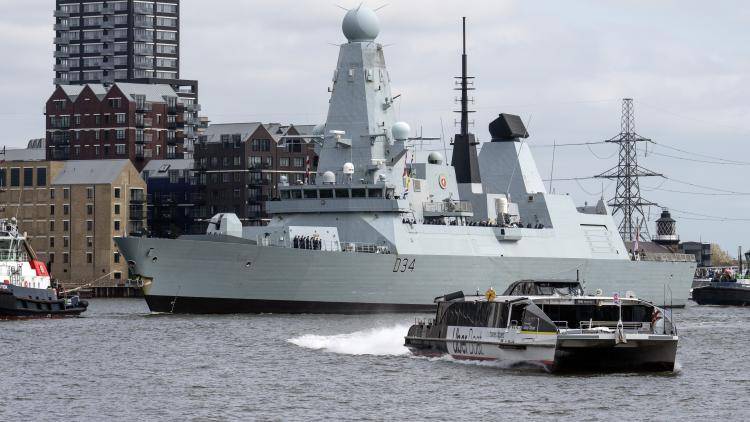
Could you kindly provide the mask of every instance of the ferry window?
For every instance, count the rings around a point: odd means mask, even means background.
[[[490,316],[490,320],[488,322],[488,327],[502,328],[506,327],[505,317],[507,316],[507,309],[504,303],[493,303]]]
[[[447,325],[466,326],[487,326],[491,308],[490,303],[482,302],[459,302],[451,305],[446,312],[444,317]]]
[[[6,186],[6,169],[2,168],[4,169],[0,169],[0,186]]]
[[[301,190],[298,190],[297,189],[290,191],[292,199],[300,199],[302,198],[302,194]]]
[[[20,185],[20,169],[18,168],[11,168],[10,175],[10,186],[15,187],[21,186]]]
[[[321,189],[319,192],[320,199],[321,198],[333,198],[333,190],[329,189]]]
[[[357,189],[352,189],[352,197],[355,198],[365,197],[366,195],[365,193],[365,189],[361,188],[355,188]]]
[[[288,199],[290,198],[290,194],[288,190],[281,190],[280,195],[281,195],[281,199]]]
[[[47,185],[46,174],[46,168],[37,168],[37,186],[45,186]]]
[[[23,182],[25,187],[29,187],[33,186],[33,168],[24,168],[24,182]]]
[[[308,199],[312,199],[317,198],[317,190],[311,189],[305,189],[304,192],[304,197]]]
[[[381,189],[369,189],[368,192],[368,197],[381,198],[383,197],[383,190]]]
[[[525,308],[522,320],[522,330],[542,332],[553,332],[557,331],[556,325],[548,318],[540,308],[533,304],[528,304]]]
[[[349,190],[347,189],[335,189],[335,194],[336,198],[349,198]]]

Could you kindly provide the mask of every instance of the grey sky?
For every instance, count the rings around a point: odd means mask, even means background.
[[[379,13],[382,28],[378,41],[386,45],[386,55],[395,93],[402,93],[398,106],[399,117],[430,136],[440,136],[442,118],[447,136],[453,133],[453,78],[460,70],[460,16],[469,17],[469,72],[476,76],[475,131],[481,140],[488,140],[487,124],[499,112],[521,114],[529,127],[531,145],[601,140],[619,133],[621,97],[635,98],[637,132],[660,143],[703,154],[750,162],[750,76],[750,30],[750,5],[741,1],[700,2],[694,1],[533,1],[488,1],[450,2],[393,0]],[[181,7],[181,77],[199,80],[203,112],[214,122],[259,120],[317,124],[325,119],[329,86],[338,53],[335,44],[345,41],[339,27],[343,12],[331,1],[249,0],[183,0]],[[4,13],[0,18],[0,121],[4,129],[3,144],[16,147],[44,134],[43,105],[52,91],[53,0],[4,0]],[[750,195],[708,196],[674,192],[714,192],[670,180],[650,179],[640,182],[647,198],[673,208],[682,240],[718,241],[734,255],[738,245],[750,246],[750,221],[711,221],[700,215],[750,219]],[[750,194],[749,165],[720,165],[673,159],[659,153],[715,162],[656,146],[640,164],[681,181]],[[589,176],[616,165],[615,147],[610,145],[557,148],[555,177]],[[596,200],[603,185],[599,180],[554,182],[556,192],[570,192],[579,203]],[[551,148],[535,146],[533,151],[544,178],[550,174]],[[341,0],[336,3],[352,7],[359,2]],[[609,185],[606,195],[610,197],[615,185]],[[385,3],[368,1],[371,8]]]

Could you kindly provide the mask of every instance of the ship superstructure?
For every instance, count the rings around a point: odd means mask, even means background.
[[[215,215],[206,235],[174,239],[116,238],[117,244],[128,259],[135,275],[143,280],[146,299],[152,310],[171,312],[367,312],[429,308],[435,305],[425,299],[446,291],[483,289],[489,286],[502,287],[520,278],[579,279],[588,288],[610,292],[631,290],[648,299],[661,302],[667,289],[673,291],[672,304],[685,304],[695,264],[676,255],[657,261],[632,261],[604,201],[578,209],[569,195],[547,194],[526,141],[528,134],[519,117],[503,113],[490,124],[491,142],[485,142],[476,156],[476,137],[468,132],[466,95],[469,88],[465,48],[462,60],[462,126],[455,139],[452,166],[436,151],[419,160],[411,144],[409,124],[395,121],[390,81],[381,45],[375,41],[380,28],[374,11],[362,6],[348,11],[341,26],[348,41],[341,45],[325,124],[317,127],[310,140],[318,144],[319,164],[315,180],[301,185],[279,184],[279,199],[266,203],[272,218],[267,227],[241,227],[234,214]]]

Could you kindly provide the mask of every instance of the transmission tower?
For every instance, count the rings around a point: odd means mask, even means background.
[[[613,216],[622,214],[619,226],[619,231],[624,241],[647,240],[649,236],[644,207],[653,206],[658,204],[645,200],[640,194],[639,177],[663,176],[637,165],[637,143],[642,142],[651,142],[651,140],[640,136],[635,132],[633,102],[632,98],[624,98],[622,104],[621,132],[605,142],[619,144],[619,161],[616,166],[596,176],[597,178],[616,179],[617,183],[615,196],[608,203],[613,210]]]

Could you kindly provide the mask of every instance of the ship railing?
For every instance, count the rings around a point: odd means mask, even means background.
[[[423,211],[431,213],[460,213],[462,212],[469,213],[473,212],[472,204],[468,201],[456,200],[448,200],[450,201],[432,202],[428,202],[423,204]]]
[[[314,241],[309,236],[305,236],[303,240],[296,243],[296,248],[294,239],[275,239],[271,236],[258,235],[256,241],[259,246],[272,247],[278,247],[299,249],[318,250],[338,252],[365,253],[392,254],[390,248],[386,245],[361,242],[349,242],[333,240],[318,239]],[[309,242],[306,240],[310,238]]]
[[[29,260],[28,254],[24,252],[4,251],[0,251],[0,261],[26,262]]]
[[[598,327],[604,327],[615,330],[621,323],[624,331],[641,332],[646,329],[650,330],[650,326],[649,323],[634,321],[602,321],[590,320],[588,321],[580,321],[579,325],[581,330],[592,330]]]
[[[669,253],[647,253],[642,256],[638,256],[638,259],[642,261],[648,261],[671,262],[695,262],[695,256],[691,254]]]

